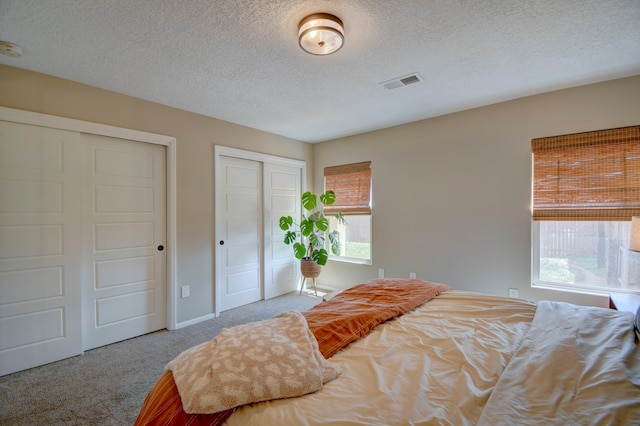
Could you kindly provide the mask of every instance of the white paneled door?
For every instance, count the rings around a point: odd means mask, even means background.
[[[0,121],[0,375],[6,374],[76,355],[82,352],[80,307],[82,242],[80,224],[82,220],[81,207],[81,179],[82,171],[81,142],[79,133]]]
[[[218,230],[218,249],[222,262],[216,266],[222,269],[217,272],[220,279],[220,307],[222,311],[257,301],[262,299],[262,241],[261,237],[262,207],[262,166],[260,162],[244,159],[221,156],[220,161],[222,180],[217,187],[222,193],[218,197],[222,204],[216,208],[222,228]]]
[[[264,187],[265,215],[265,239],[264,243],[265,253],[265,299],[279,296],[296,290],[300,283],[299,272],[299,263],[293,255],[292,247],[283,242],[285,232],[279,228],[279,218],[283,216],[292,216],[297,223],[301,213],[300,199],[301,189],[301,168],[293,166],[264,163],[264,170],[265,183]]]
[[[305,167],[301,161],[221,147],[216,147],[216,237],[217,241],[216,256],[216,313],[263,299],[268,299],[296,290],[300,281],[299,262],[295,257],[291,248],[283,243],[284,232],[279,229],[279,218],[283,215],[290,215],[298,220],[300,216],[300,197]]]
[[[163,146],[101,136],[82,134],[82,142],[84,154],[83,193],[85,201],[84,214],[84,233],[83,348],[87,350],[161,329],[166,324],[166,253],[164,246],[166,239],[165,150]]]
[[[107,137],[34,125],[0,121],[0,375],[6,374],[80,354],[84,350],[111,343],[166,327],[166,252],[162,246],[166,244],[166,148],[161,145]]]

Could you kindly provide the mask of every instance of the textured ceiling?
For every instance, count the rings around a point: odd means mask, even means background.
[[[0,63],[41,72],[308,142],[319,142],[548,91],[640,74],[640,0],[353,0],[347,1],[291,0],[0,0],[0,39],[21,45],[25,54],[17,59],[0,54]],[[334,55],[319,57],[305,53],[297,46],[297,24],[304,16],[317,12],[333,13],[343,19],[346,35],[345,46]],[[420,83],[392,90],[385,89],[380,83],[417,72],[424,80]]]

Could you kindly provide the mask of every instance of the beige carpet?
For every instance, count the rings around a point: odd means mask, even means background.
[[[165,330],[92,350],[82,355],[6,376],[0,378],[0,425],[131,425],[135,421],[141,405],[148,392],[162,374],[165,364],[187,348],[211,339],[223,328],[252,321],[268,319],[277,313],[294,310],[305,311],[321,301],[320,297],[294,292],[271,300],[259,302],[224,312],[217,318],[171,332]]]

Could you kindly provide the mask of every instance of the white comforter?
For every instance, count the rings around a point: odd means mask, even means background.
[[[640,351],[633,344],[632,315],[603,309],[585,309],[589,321],[576,313],[585,308],[564,311],[574,305],[541,303],[536,314],[536,305],[524,301],[465,292],[447,292],[409,313],[376,328],[366,337],[354,343],[331,358],[343,371],[339,378],[325,385],[321,391],[303,397],[265,402],[242,407],[228,419],[228,425],[387,425],[561,424],[614,424],[612,412],[617,412],[620,424],[632,424],[640,418],[640,384],[637,379],[640,362]],[[602,315],[613,320],[606,328],[593,319]],[[577,336],[579,344],[568,342],[568,336]],[[589,408],[584,417],[573,414]],[[557,339],[559,347],[551,343]]]
[[[556,424],[561,425],[640,425],[640,351],[634,343],[632,324],[633,314],[604,309],[583,307],[557,302],[540,302],[530,329],[524,341],[501,376],[481,416],[479,424],[488,425]]]

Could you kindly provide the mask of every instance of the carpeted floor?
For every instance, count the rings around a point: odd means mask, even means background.
[[[211,339],[223,328],[253,321],[268,319],[279,313],[293,310],[304,311],[321,302],[321,298],[311,294],[294,292],[271,300],[258,302],[224,312],[217,318],[173,331],[164,330],[89,351],[82,355],[6,376],[0,378],[0,425],[132,425],[148,392],[162,374],[165,364],[183,351],[195,345]]]

